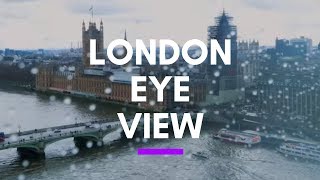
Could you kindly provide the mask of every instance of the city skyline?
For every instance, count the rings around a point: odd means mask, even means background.
[[[69,1],[63,0],[52,1],[44,0],[0,0],[1,7],[0,32],[3,35],[0,41],[0,48],[28,49],[47,48],[70,48],[71,42],[75,45],[82,40],[80,30],[83,19],[87,24],[91,19],[91,15],[89,9],[93,4],[94,10],[94,20],[98,23],[103,20],[105,28],[105,46],[114,39],[123,38],[125,29],[127,29],[128,35],[128,41],[134,42],[135,39],[141,39],[145,40],[166,38],[175,40],[177,43],[182,44],[188,40],[196,38],[206,42],[207,27],[214,24],[214,18],[220,15],[223,9],[232,16],[234,17],[234,24],[238,26],[239,32],[239,40],[250,40],[254,39],[259,40],[262,45],[274,45],[275,37],[284,38],[293,38],[303,36],[314,39],[314,44],[318,44],[320,37],[318,30],[320,26],[316,21],[319,14],[316,7],[320,3],[313,0],[308,0],[303,3],[296,0],[290,0],[290,8],[286,6],[289,0],[273,1],[266,1],[240,0],[232,2],[219,0],[202,0],[196,3],[193,1],[148,1],[144,0],[140,1],[132,1],[124,0],[107,2],[100,0],[91,1],[79,0],[73,0]],[[12,41],[12,36],[20,40],[18,41]],[[198,13],[190,13],[192,11]]]

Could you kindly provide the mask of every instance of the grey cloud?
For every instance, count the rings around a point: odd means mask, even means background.
[[[115,2],[117,1],[100,1],[96,3],[95,3],[93,7],[95,16],[96,15],[105,16],[117,14],[124,14],[131,10],[131,9],[126,8],[122,7]],[[78,1],[74,1],[68,4],[68,8],[71,12],[81,14],[88,14],[90,13],[89,10],[92,5],[89,1],[80,1],[76,0]]]
[[[1,0],[0,2],[7,3],[26,3],[31,2],[38,1],[40,0]]]
[[[12,19],[16,20],[25,19],[27,18],[26,14],[19,14],[11,12],[3,12],[2,14],[1,12],[1,17],[7,19],[11,19],[12,21]]]
[[[318,12],[318,5],[320,5],[320,1],[314,0],[303,0],[305,1],[297,0],[242,0],[242,2],[243,2],[249,6],[260,10],[269,11],[284,11],[287,13],[298,13],[303,14],[307,12],[309,13],[312,12]]]
[[[147,18],[143,18],[137,17],[138,18],[130,17],[132,18],[128,17],[127,18],[125,17],[109,17],[111,18],[107,18],[108,22],[129,22],[137,24],[141,24],[150,23],[152,22],[152,19]]]
[[[146,23],[150,23],[153,21],[150,19],[134,19],[135,23],[138,24]]]
[[[303,29],[319,29],[320,27],[320,23],[316,22],[312,23],[308,22],[296,22],[294,23],[290,23],[289,22],[288,27],[298,29],[296,28]]]
[[[283,7],[284,3],[284,1],[282,0],[243,0],[244,2],[245,3],[252,7],[262,10],[271,10],[278,9],[282,7]]]

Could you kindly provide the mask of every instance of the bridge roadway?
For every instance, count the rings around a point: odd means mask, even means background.
[[[120,121],[110,122],[110,120],[103,121],[97,121],[85,123],[79,123],[68,125],[58,126],[46,128],[32,130],[14,133],[5,135],[5,140],[2,142],[0,142],[0,150],[12,148],[17,148],[18,153],[22,155],[44,155],[44,151],[46,146],[53,143],[64,139],[73,137],[76,145],[79,148],[87,146],[87,143],[90,142],[94,145],[101,146],[103,145],[103,137],[109,133],[121,128]]]

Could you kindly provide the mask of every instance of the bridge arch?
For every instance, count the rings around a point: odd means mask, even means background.
[[[45,150],[45,145],[41,143],[37,144],[30,144],[18,146],[17,149],[18,154],[22,156],[22,157],[27,156],[43,156],[45,155],[44,148]]]
[[[45,150],[48,146],[64,139],[73,138],[75,144],[78,148],[85,147],[89,148],[87,144],[88,142],[92,142],[92,146],[98,146],[98,147],[103,145],[103,138],[108,134],[113,131],[117,130],[121,124],[110,123],[108,126],[108,124],[103,127],[97,128],[87,127],[87,124],[84,128],[79,130],[70,128],[70,131],[60,131],[59,133],[55,131],[51,133],[45,129],[40,132],[46,132],[46,133],[34,136],[33,135],[34,131],[28,131],[18,135],[21,136],[26,136],[27,139],[20,139],[19,141],[9,142],[7,144],[3,144],[0,150],[4,149],[13,148],[17,148],[18,153],[22,155],[45,155]],[[75,126],[79,128],[79,125]],[[57,130],[59,128],[53,128]]]

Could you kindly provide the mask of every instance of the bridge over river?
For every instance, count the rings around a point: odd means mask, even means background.
[[[17,148],[18,153],[22,155],[44,155],[46,146],[55,142],[68,138],[74,138],[75,144],[77,147],[94,146],[103,146],[103,137],[112,132],[122,127],[119,121],[113,122],[107,121],[97,121],[86,123],[79,123],[68,125],[58,126],[40,129],[38,129],[8,134],[5,135],[5,140],[2,142],[0,142],[0,150],[12,148]]]

